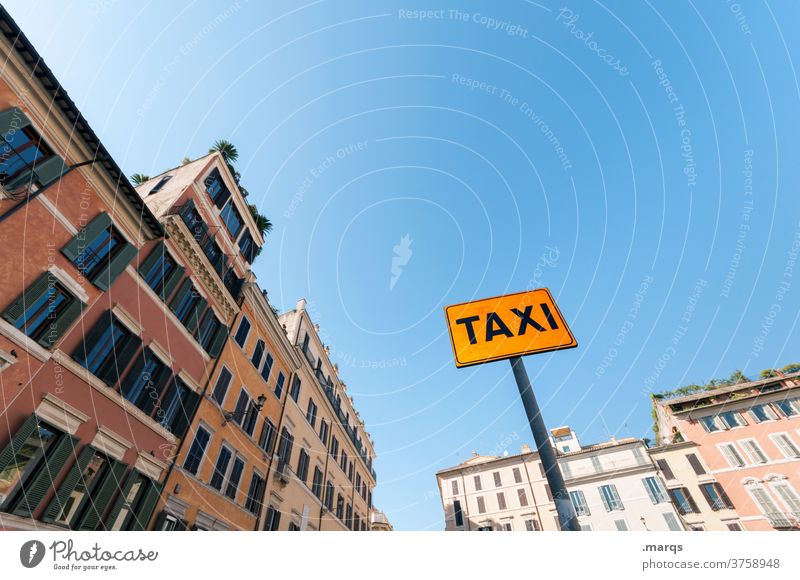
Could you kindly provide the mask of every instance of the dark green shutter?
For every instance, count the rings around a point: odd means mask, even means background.
[[[3,135],[13,129],[19,130],[31,124],[30,121],[23,111],[15,106],[0,113],[0,135]]]
[[[185,271],[183,267],[176,265],[175,269],[169,274],[168,278],[164,281],[162,294],[161,297],[165,302],[170,296],[181,279]]]
[[[173,312],[175,312],[177,308],[188,294],[192,291],[193,287],[191,279],[187,277],[173,298],[170,303],[170,307]]]
[[[67,500],[83,476],[83,472],[91,460],[95,452],[94,448],[87,445],[82,450],[77,459],[70,469],[54,497],[50,502],[42,518],[43,522],[51,523],[55,521],[60,515]]]
[[[74,452],[78,439],[64,433],[56,442],[52,449],[48,451],[43,461],[42,467],[36,475],[24,485],[22,497],[13,512],[17,516],[32,518],[37,508],[49,491],[54,487],[54,483],[67,461]]]
[[[168,366],[164,365],[159,370],[156,376],[151,377],[152,390],[158,394],[158,396],[152,396],[148,394],[140,408],[144,412],[149,415],[152,413],[154,408],[161,398],[164,388],[172,374],[171,370]],[[157,416],[155,420],[159,420]]]
[[[162,485],[149,479],[148,486],[139,508],[133,517],[130,528],[133,532],[146,529],[156,505],[161,495]]]
[[[88,353],[91,349],[99,340],[102,335],[112,323],[112,314],[109,309],[99,316],[97,321],[88,333],[86,333],[72,355],[82,366],[86,366],[86,360]]]
[[[131,470],[128,474],[125,484],[117,498],[109,514],[106,516],[103,528],[106,530],[113,530],[113,526],[121,511],[124,507],[130,511],[131,507],[128,502],[127,497],[130,492],[133,485],[138,479],[139,473],[135,470]],[[124,531],[126,527],[125,523],[130,519],[130,512],[121,525],[120,529]]]
[[[27,306],[32,304],[46,292],[50,283],[51,277],[50,272],[46,272],[38,278],[13,302],[2,312],[2,317],[13,325],[16,325],[24,314]]]
[[[122,344],[116,344],[113,351],[114,355],[110,354],[104,365],[97,371],[96,375],[108,385],[115,386],[122,373],[128,365],[139,348],[142,342],[141,338],[131,333],[127,337],[122,340]]]
[[[199,297],[197,302],[187,318],[186,328],[190,333],[194,334],[198,327],[200,321],[208,303],[203,297]]]
[[[128,466],[120,461],[115,460],[111,460],[110,468],[106,474],[104,480],[97,491],[93,493],[88,503],[86,511],[81,521],[77,526],[78,530],[87,531],[92,531],[96,529],[101,520],[102,516],[116,492],[120,489],[123,476]]]
[[[53,346],[69,328],[82,311],[84,306],[80,299],[73,296],[71,301],[51,325],[50,330],[46,332],[36,341],[45,348],[49,348]]]
[[[116,255],[95,277],[92,281],[94,285],[103,290],[107,290],[137,254],[137,248],[129,243],[125,242]]]
[[[63,254],[73,262],[74,262],[86,247],[102,232],[112,225],[111,217],[107,213],[103,212],[96,217],[82,230],[65,246],[61,250]]]
[[[121,394],[128,400],[128,392],[133,385],[139,378],[146,362],[146,353],[148,349],[143,349],[135,358],[133,365],[122,382]]]
[[[208,353],[210,356],[215,358],[218,357],[221,351],[228,334],[228,328],[224,325],[221,324],[217,330],[209,346]]]
[[[177,437],[182,439],[186,433],[196,411],[200,398],[198,394],[190,390],[177,413],[171,429],[172,433]]]
[[[0,454],[0,473],[13,460],[17,452],[28,438],[37,428],[37,420],[36,416],[32,414],[26,418],[13,437]]]
[[[68,169],[63,159],[57,156],[52,156],[41,163],[37,163],[34,168],[34,172],[42,186],[44,186],[60,178]]]
[[[141,253],[140,256],[138,271],[143,278],[146,278],[157,261],[163,257],[165,252],[165,245],[163,241],[157,244],[144,260],[141,259]]]

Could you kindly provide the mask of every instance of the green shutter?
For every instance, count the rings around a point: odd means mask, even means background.
[[[42,186],[44,186],[60,178],[68,169],[63,159],[57,156],[53,156],[41,163],[37,163],[34,168],[34,172]]]
[[[96,375],[108,385],[115,386],[122,373],[132,360],[134,355],[139,348],[142,342],[141,338],[131,333],[123,340],[121,345],[115,345],[113,352],[115,354],[110,354],[104,365],[97,371]]]
[[[190,333],[194,334],[198,327],[200,321],[208,303],[203,297],[199,297],[197,302],[187,318],[186,328]]]
[[[32,517],[37,508],[47,494],[54,486],[54,482],[73,453],[78,439],[64,433],[56,442],[52,449],[48,451],[44,459],[42,467],[32,480],[25,484],[23,495],[13,513],[22,517]]]
[[[187,395],[176,415],[171,430],[173,435],[181,439],[184,437],[193,418],[200,399],[199,395],[191,391]]]
[[[100,487],[92,495],[89,499],[86,511],[82,518],[80,523],[76,526],[78,530],[85,531],[92,531],[96,529],[101,520],[102,516],[116,492],[120,489],[123,476],[128,466],[120,461],[115,460],[111,460],[111,465]]]
[[[156,405],[162,398],[161,396],[164,390],[164,387],[169,379],[172,375],[172,371],[168,366],[164,365],[159,371],[157,375],[151,378],[152,387],[154,391],[158,393],[158,396],[153,396],[147,395],[143,405],[139,408],[144,412],[149,415],[152,413]],[[158,421],[160,417],[156,416],[156,420]]]
[[[28,438],[37,428],[37,419],[35,415],[31,414],[25,420],[6,446],[0,453],[0,473],[13,460],[17,452]]]
[[[91,349],[99,340],[102,335],[112,323],[112,314],[110,310],[106,310],[99,318],[89,332],[85,334],[83,338],[76,348],[72,355],[75,360],[85,367],[88,353]]]
[[[125,484],[117,498],[111,510],[107,516],[103,528],[105,530],[114,530],[113,526],[120,513],[124,507],[130,511],[131,507],[128,502],[127,497],[138,478],[139,473],[135,470],[131,470],[128,474]],[[120,528],[123,531],[126,527],[126,523],[130,517],[130,512],[123,522]]]
[[[60,515],[67,500],[83,476],[84,471],[94,455],[95,451],[91,446],[87,445],[82,450],[77,459],[68,472],[55,495],[49,504],[41,519],[45,522],[50,523],[55,521]]]
[[[149,479],[148,487],[137,511],[132,519],[130,528],[133,532],[146,529],[158,501],[161,495],[162,485]]]
[[[182,284],[170,303],[170,307],[174,313],[178,306],[183,300],[189,292],[191,292],[193,287],[191,279],[187,277]]]
[[[78,232],[74,238],[65,246],[61,250],[63,254],[73,262],[74,262],[82,252],[100,233],[108,228],[112,225],[111,217],[103,211],[88,224]]]
[[[133,366],[128,372],[125,378],[122,382],[121,393],[127,400],[129,390],[133,384],[137,381],[146,363],[146,351],[149,349],[143,349],[135,358]]]
[[[45,348],[50,348],[56,343],[69,328],[82,311],[84,306],[80,299],[73,296],[71,301],[67,306],[51,325],[50,330],[44,333],[37,342]]]
[[[164,242],[162,241],[157,244],[144,260],[141,259],[141,253],[140,255],[138,271],[143,278],[147,277],[156,262],[164,256],[165,248]]]
[[[46,272],[37,279],[13,302],[2,312],[2,317],[13,325],[17,324],[22,316],[25,314],[26,306],[32,304],[46,292],[50,283],[51,277],[50,272]]]
[[[168,277],[164,282],[161,298],[166,302],[183,276],[185,269],[182,267],[176,265],[175,269],[170,273]]]
[[[103,290],[107,290],[116,279],[133,259],[137,253],[137,248],[129,243],[125,242],[116,255],[95,277],[92,281],[94,285]]]
[[[224,325],[221,324],[217,330],[212,340],[208,350],[208,354],[214,358],[218,357],[221,351],[228,334],[228,328]]]
[[[13,129],[17,129],[18,130],[30,125],[30,121],[23,111],[15,106],[0,113],[0,135],[3,135]]]

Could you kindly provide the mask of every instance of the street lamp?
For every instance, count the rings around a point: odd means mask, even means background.
[[[235,419],[242,418],[240,417],[247,413],[248,409],[246,408],[238,412],[234,411],[223,411],[224,419],[222,425],[224,426],[229,422]],[[257,403],[255,406],[258,414],[261,410],[266,401],[266,396],[262,394],[257,399]]]

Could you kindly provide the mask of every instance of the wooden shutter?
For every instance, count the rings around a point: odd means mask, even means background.
[[[123,508],[126,507],[130,511],[131,506],[128,502],[127,497],[138,478],[138,472],[135,470],[131,470],[126,478],[125,485],[122,489],[108,515],[106,516],[103,528],[105,530],[112,530],[115,522]],[[123,530],[126,528],[126,522],[131,518],[130,512],[119,529]]]
[[[43,186],[45,186],[61,177],[68,169],[64,161],[61,157],[55,155],[40,163],[36,163],[34,169],[38,182]]]
[[[14,107],[0,112],[0,136],[14,129],[19,130],[31,124],[30,121],[23,111],[17,107]]]
[[[36,415],[31,414],[25,420],[0,454],[0,473],[13,460],[17,452],[28,438],[38,427]]]
[[[160,296],[162,300],[167,301],[177,285],[184,275],[185,269],[177,264],[164,281],[162,291]]]
[[[63,507],[69,496],[83,476],[83,472],[94,455],[95,451],[91,446],[87,445],[82,450],[77,459],[68,472],[61,485],[45,511],[42,518],[44,522],[51,523],[55,521],[61,514]]]
[[[695,474],[700,475],[705,474],[706,472],[695,453],[691,453],[686,455],[688,461],[695,473]]]
[[[112,312],[108,310],[101,314],[97,321],[88,333],[86,333],[72,355],[82,366],[86,367],[88,353],[93,345],[97,343],[102,335],[112,322]]]
[[[734,505],[725,491],[721,484],[717,483],[715,486],[716,490],[722,499],[726,507],[730,509],[734,509]]]
[[[98,215],[65,246],[61,250],[63,254],[73,262],[75,261],[85,248],[91,244],[97,236],[112,225],[112,219],[107,213],[103,212]]]
[[[656,462],[660,469],[667,479],[674,479],[674,475],[669,465],[665,459],[658,459]]]
[[[88,502],[87,509],[80,522],[77,526],[78,530],[85,531],[94,531],[98,526],[102,517],[115,493],[120,489],[123,476],[128,467],[126,464],[116,460],[111,460],[111,464],[102,483],[95,493],[93,493]]]
[[[700,484],[699,486],[700,490],[706,501],[713,511],[716,511],[720,508],[715,503],[708,492],[706,488],[706,484]]]
[[[187,277],[184,281],[175,295],[172,299],[170,303],[170,307],[174,313],[190,291],[191,292],[193,287],[192,283],[191,278]]]
[[[197,302],[188,315],[186,323],[186,327],[189,332],[193,334],[196,332],[200,321],[208,303],[203,297],[199,297]]]
[[[137,270],[142,277],[146,278],[154,266],[165,254],[165,245],[163,241],[155,245],[152,251],[148,255],[143,261],[140,253],[139,258],[139,265]]]
[[[74,451],[78,439],[66,434],[62,434],[42,460],[44,464],[37,474],[28,482],[24,486],[23,496],[13,512],[17,516],[31,518],[39,505],[50,490],[54,488],[54,483],[66,463]]]
[[[133,259],[136,255],[138,251],[136,247],[125,241],[121,248],[117,251],[115,256],[106,265],[92,280],[93,284],[102,290],[107,290],[116,279]]]
[[[228,335],[228,329],[225,325],[221,324],[218,328],[209,346],[208,353],[211,357],[215,358],[219,356],[225,341]]]
[[[76,297],[72,296],[71,301],[52,324],[49,331],[46,332],[36,341],[45,348],[50,348],[59,340],[81,313],[85,305]]]
[[[132,359],[142,342],[141,338],[131,333],[114,346],[113,350],[114,354],[109,356],[105,364],[97,371],[96,375],[108,385],[113,387],[118,381],[120,376]]]
[[[179,408],[172,426],[172,434],[179,438],[184,437],[193,418],[200,399],[199,395],[190,390]]]
[[[137,531],[146,529],[158,501],[161,495],[162,485],[149,479],[147,489],[138,509],[134,515],[130,530]]]
[[[38,299],[48,290],[51,278],[50,272],[46,272],[38,278],[13,302],[2,312],[2,317],[10,323],[16,326],[24,314],[27,306],[34,303]]]
[[[683,487],[683,491],[686,497],[687,501],[693,512],[694,513],[699,513],[699,510],[697,505],[695,501],[692,497],[688,489],[684,488]]]
[[[160,400],[165,400],[160,398],[165,386],[172,375],[171,369],[164,364],[159,370],[155,376],[151,378],[152,388],[153,392],[152,396],[148,395],[140,409],[147,414],[150,415]],[[156,391],[159,395],[155,395]]]

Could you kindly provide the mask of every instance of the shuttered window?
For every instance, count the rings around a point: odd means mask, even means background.
[[[719,448],[729,464],[733,467],[744,467],[745,462],[735,445],[731,443],[719,445]]]
[[[218,376],[214,389],[212,393],[212,397],[219,405],[223,405],[230,383],[233,377],[232,373],[227,368],[223,366]]]
[[[569,494],[577,515],[580,516],[587,516],[592,515],[589,508],[583,491],[579,490],[569,492]]]
[[[463,526],[463,515],[461,507],[460,501],[456,500],[453,503],[453,509],[454,513],[455,525],[460,527]]]
[[[726,508],[733,509],[733,504],[718,482],[712,482],[710,483],[702,484],[699,486],[704,497],[714,512]]]
[[[232,458],[232,452],[228,448],[223,446],[220,450],[211,479],[209,483],[214,489],[221,490],[227,474],[231,458]]]
[[[132,368],[123,381],[121,392],[126,399],[148,414],[152,412],[160,400],[164,389],[171,374],[171,370],[146,346],[136,359]]]
[[[277,378],[274,393],[279,400],[281,397],[285,382],[285,377],[283,373],[284,372],[280,372]]]
[[[295,402],[298,402],[300,392],[301,384],[301,379],[297,376],[295,376],[294,379],[291,390],[290,395]]]
[[[675,478],[673,472],[666,459],[657,459],[656,462],[658,466],[665,478],[669,480]]]
[[[0,113],[0,182],[9,192],[24,187],[30,187],[34,184],[45,186],[59,178],[67,169],[63,159],[54,153],[31,124],[29,118],[16,106]]]
[[[800,450],[791,437],[786,433],[779,433],[769,436],[784,456],[791,459],[800,457]]]
[[[683,515],[690,513],[699,513],[699,510],[695,502],[687,488],[680,487],[682,488],[669,489],[668,491],[673,503],[680,514]]]
[[[305,449],[301,449],[299,454],[297,471],[296,475],[301,481],[305,483],[307,479],[308,475],[309,465],[309,456]]]
[[[692,453],[686,455],[686,457],[695,474],[702,475],[706,473],[706,472],[702,464],[696,454]]]
[[[141,344],[141,339],[130,331],[115,317],[111,311],[106,311],[84,337],[73,355],[74,359],[92,373],[110,386],[115,385],[123,371],[132,359]]]
[[[276,433],[276,428],[269,418],[265,418],[259,440],[259,445],[267,454],[271,454],[273,451]]]
[[[260,514],[262,504],[266,486],[265,479],[255,472],[253,472],[247,497],[245,504],[245,508],[252,513],[256,515]]]
[[[188,472],[196,475],[201,462],[205,454],[206,449],[210,439],[210,433],[202,427],[199,427],[195,435],[192,443],[186,457],[183,468]]]
[[[753,463],[759,464],[762,463],[766,463],[768,460],[767,456],[755,440],[745,440],[741,442],[741,444]]]
[[[617,491],[616,486],[612,484],[600,486],[599,488],[599,492],[605,508],[607,512],[624,509],[624,507]]]
[[[263,340],[258,339],[252,356],[251,361],[253,365],[256,369],[259,369],[261,363],[265,348],[265,344]]]
[[[277,531],[279,528],[281,514],[279,510],[271,504],[267,511],[264,528],[265,531]]]
[[[240,457],[236,457],[231,468],[225,493],[227,497],[235,501],[241,479],[245,466],[244,462]]]
[[[104,529],[109,530],[115,530],[138,531],[146,529],[157,502],[161,494],[161,485],[135,470],[131,470],[126,480],[125,485],[116,500],[112,509],[106,518]]]
[[[145,259],[141,260],[138,269],[139,274],[145,282],[165,302],[171,295],[184,273],[184,268],[180,267],[167,250],[165,242],[159,242]]]
[[[235,342],[242,348],[244,348],[251,326],[250,322],[247,318],[243,316],[234,337]]]
[[[669,501],[668,495],[661,482],[657,477],[649,477],[642,479],[642,481],[644,486],[652,503],[657,504]]]

